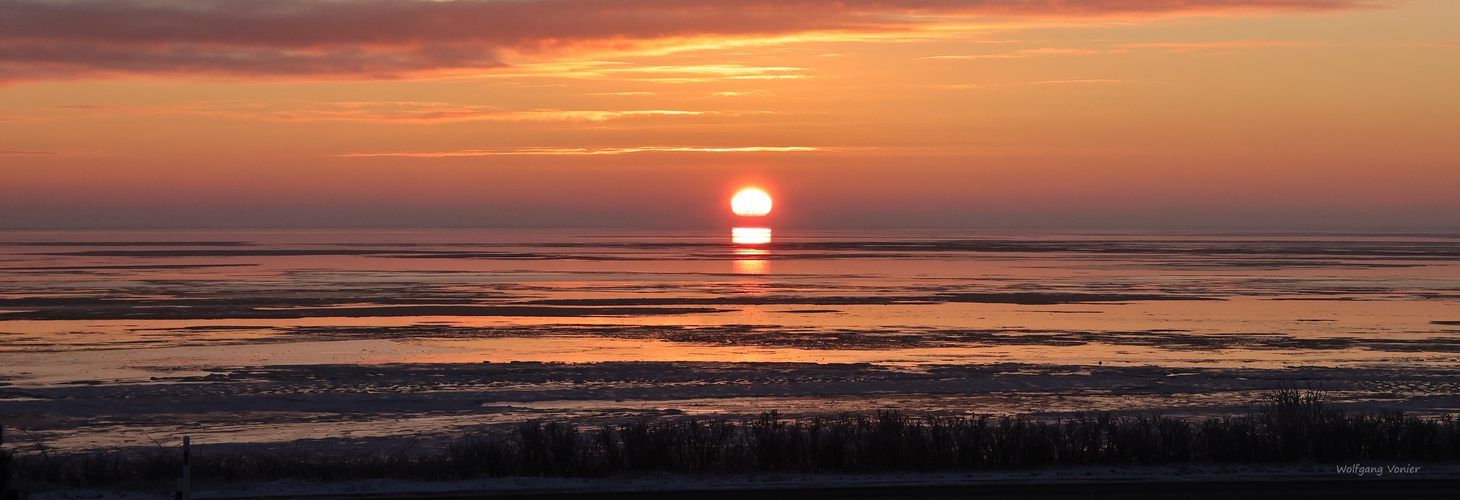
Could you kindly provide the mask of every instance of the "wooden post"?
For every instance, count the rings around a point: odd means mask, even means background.
[[[178,488],[175,495],[175,500],[190,500],[191,496],[190,457],[190,436],[184,436],[183,441],[183,464],[182,477],[178,483]]]

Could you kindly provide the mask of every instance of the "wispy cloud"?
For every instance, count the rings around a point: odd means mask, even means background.
[[[1192,42],[1162,42],[1119,44],[1120,47],[1139,49],[1162,49],[1181,50],[1214,49],[1248,48],[1257,47],[1302,47],[1323,45],[1322,43],[1312,42],[1273,40],[1232,40],[1228,41]]]
[[[829,152],[835,150],[823,148],[796,146],[707,147],[654,146],[607,148],[552,148],[548,147],[495,149],[480,149],[437,152],[412,152],[351,153],[336,155],[343,157],[399,157],[432,158],[536,155],[569,156],[614,155],[641,153],[781,153],[806,152]]]
[[[769,66],[749,66],[732,64],[679,66],[634,66],[619,61],[593,61],[589,60],[526,64],[477,76],[488,79],[507,79],[525,77],[577,79],[596,79],[658,83],[691,83],[736,80],[767,80],[800,79],[811,77],[805,68]]]
[[[922,57],[922,59],[938,59],[961,60],[986,59],[1007,59],[1054,55],[1088,55],[1105,54],[1124,51],[1120,50],[1096,50],[1065,48],[1040,48],[1020,50],[1004,53],[968,55],[943,55]]]
[[[1052,80],[1028,82],[1024,85],[1077,84],[1112,84],[1129,83],[1125,80],[1113,79],[1070,79],[1068,80]]]
[[[1115,49],[1103,50],[1068,48],[1048,48],[1026,49],[1002,53],[961,55],[939,55],[922,57],[921,59],[944,60],[1011,59],[1044,56],[1076,56],[1125,53],[1132,49],[1165,49],[1175,51],[1183,51],[1205,49],[1222,49],[1268,47],[1302,47],[1323,45],[1322,43],[1314,42],[1271,40],[1232,40],[1230,41],[1193,42],[1158,42],[1117,44]]]
[[[929,87],[936,88],[960,90],[985,89],[990,88],[989,86],[981,84],[964,83],[966,84],[953,84],[933,85]]]
[[[7,156],[18,157],[22,156],[41,157],[93,157],[106,156],[106,154],[97,152],[61,151],[39,150],[0,150],[0,156]]]
[[[605,92],[589,93],[585,95],[602,96],[653,96],[658,94],[654,92],[644,91],[625,91],[623,92]]]
[[[267,120],[288,121],[350,121],[392,123],[435,123],[481,121],[506,122],[601,122],[620,119],[663,116],[700,116],[721,114],[717,112],[673,110],[636,110],[614,111],[590,110],[564,110],[548,109],[519,111],[475,110],[470,107],[430,110],[419,110],[401,113],[384,113],[368,110],[342,112],[329,110],[263,113],[241,116]]]
[[[169,105],[87,105],[57,106],[63,109],[85,110],[105,114],[181,114],[285,122],[307,122],[330,121],[378,123],[424,124],[471,122],[600,122],[624,119],[656,117],[739,116],[750,114],[766,114],[770,112],[662,110],[562,110],[555,109],[503,110],[495,106],[409,101],[405,102],[352,102],[296,103],[292,106],[272,107],[249,103],[225,103],[211,102]]]
[[[1091,84],[1118,84],[1137,83],[1128,80],[1114,79],[1068,79],[1064,80],[1050,80],[1023,82],[984,84],[975,84],[971,83],[934,85],[929,87],[933,88],[960,90],[983,90],[1023,86],[1054,85]]]
[[[1460,47],[1460,42],[1399,42],[1390,44],[1391,46],[1404,47],[1421,47],[1444,48],[1451,48]]]
[[[771,40],[777,43],[819,37],[852,40],[910,32],[924,36],[962,32],[971,21],[1147,18],[1176,15],[1330,11],[1389,4],[1390,0],[743,0],[728,2],[717,0],[453,0],[0,0],[0,82],[49,79],[197,75],[219,78],[371,79],[416,78],[470,74],[506,66],[513,54],[617,53],[629,50],[674,50],[686,44],[728,44]],[[728,78],[792,77],[762,74],[722,76]]]

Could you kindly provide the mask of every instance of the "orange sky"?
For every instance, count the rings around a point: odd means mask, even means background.
[[[1460,2],[1446,0],[980,0],[791,1],[631,0],[364,1],[0,0],[0,228],[145,227],[721,227],[728,223],[728,199],[740,186],[757,185],[775,196],[777,227],[866,227],[1460,230]]]

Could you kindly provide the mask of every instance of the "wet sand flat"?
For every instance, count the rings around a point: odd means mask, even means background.
[[[1280,382],[1323,388],[1342,406],[1442,414],[1459,410],[1454,372],[1460,359],[1460,239],[1439,235],[1026,234],[778,231],[770,244],[737,245],[721,232],[423,231],[379,232],[5,232],[0,243],[0,420],[62,449],[141,446],[187,434],[207,444],[389,444],[413,435],[438,444],[463,432],[543,417],[593,422],[708,416],[736,418],[774,409],[791,416],[885,408],[932,414],[1061,414],[1089,409],[1205,415],[1239,413]]]

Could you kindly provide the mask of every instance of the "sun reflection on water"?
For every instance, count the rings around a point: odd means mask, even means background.
[[[741,227],[736,227],[732,229],[732,243],[739,245],[758,245],[771,243],[771,229],[767,228]]]
[[[771,230],[767,228],[735,227],[732,231],[732,243],[737,247],[733,249],[734,258],[732,265],[732,272],[736,274],[768,274],[770,270],[769,262],[766,258],[769,254],[769,250],[762,248],[755,248],[749,246],[770,244],[771,238]]]

